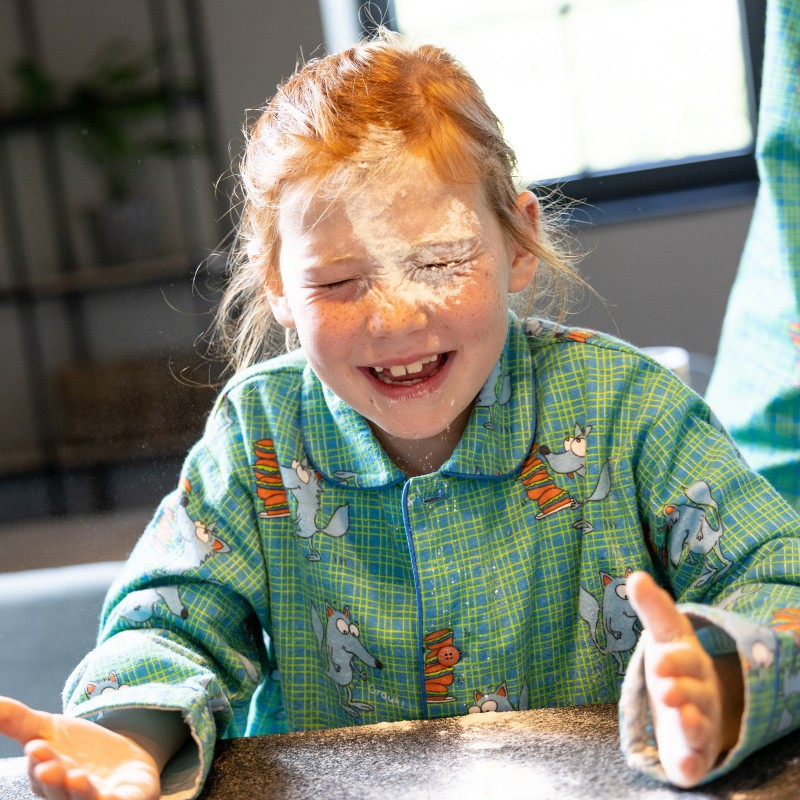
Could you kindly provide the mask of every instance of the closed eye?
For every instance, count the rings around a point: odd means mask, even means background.
[[[320,284],[315,287],[316,288],[323,291],[328,290],[335,289],[346,285],[351,282],[351,279],[347,279],[324,284]]]
[[[452,261],[430,262],[415,265],[414,270],[440,270],[453,269],[467,262],[460,261]]]
[[[313,287],[313,289],[320,292],[328,292],[338,290],[354,291],[365,285],[365,279],[361,275],[328,282],[316,284]]]

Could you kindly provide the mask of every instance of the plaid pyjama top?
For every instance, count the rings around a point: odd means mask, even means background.
[[[702,641],[712,653],[739,651],[745,673],[746,708],[742,740],[714,775],[796,725],[800,711],[800,520],[762,477],[747,468],[702,400],[668,371],[632,347],[605,335],[510,317],[506,348],[476,401],[462,440],[449,460],[435,473],[408,479],[385,455],[365,420],[321,385],[299,351],[262,364],[233,379],[220,395],[202,439],[189,454],[177,489],[164,500],[105,601],[99,645],[75,670],[65,691],[67,713],[93,719],[112,708],[180,708],[193,731],[193,741],[164,769],[164,796],[193,797],[207,774],[216,738],[539,707],[617,702],[627,672],[621,707],[623,745],[633,766],[659,774],[634,652],[642,629],[624,590],[630,570],[649,570],[702,628]]]
[[[767,28],[756,154],[760,183],[754,214],[736,280],[730,297],[714,369],[706,397],[733,436],[751,466],[764,474],[792,505],[800,512],[800,2],[796,0],[770,0],[767,6]]]

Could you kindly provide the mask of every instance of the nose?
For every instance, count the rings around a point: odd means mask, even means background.
[[[427,322],[427,313],[423,299],[414,286],[394,286],[384,289],[375,286],[369,294],[369,304],[366,317],[367,330],[371,335],[379,337],[389,337],[409,334],[424,327]]]

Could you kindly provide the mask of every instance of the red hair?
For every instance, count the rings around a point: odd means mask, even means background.
[[[306,63],[279,88],[250,129],[241,165],[242,213],[232,274],[221,305],[219,319],[223,344],[235,370],[268,356],[272,320],[264,288],[280,287],[277,221],[280,201],[287,186],[310,180],[333,191],[356,191],[353,176],[364,171],[346,169],[369,158],[370,173],[390,168],[400,146],[405,153],[426,159],[444,182],[479,182],[506,235],[540,257],[560,285],[574,282],[577,276],[548,242],[546,219],[536,230],[516,206],[515,156],[502,134],[500,124],[473,78],[447,51],[435,46],[409,47],[396,35],[384,31],[377,39],[361,43],[345,51]],[[395,147],[365,149],[365,143],[383,139]]]

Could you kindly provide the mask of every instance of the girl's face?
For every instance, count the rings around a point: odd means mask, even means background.
[[[333,200],[315,194],[306,187],[290,187],[281,203],[279,218],[281,289],[270,291],[270,302],[277,321],[295,329],[311,368],[326,386],[366,419],[391,458],[408,471],[426,471],[440,466],[452,452],[465,427],[473,402],[502,352],[507,330],[507,293],[522,291],[530,282],[536,267],[536,257],[506,239],[478,184],[445,184],[425,161],[405,156],[399,179],[381,184],[370,182]],[[517,203],[535,224],[537,202],[527,191]],[[420,452],[424,457],[415,470],[411,463]]]

